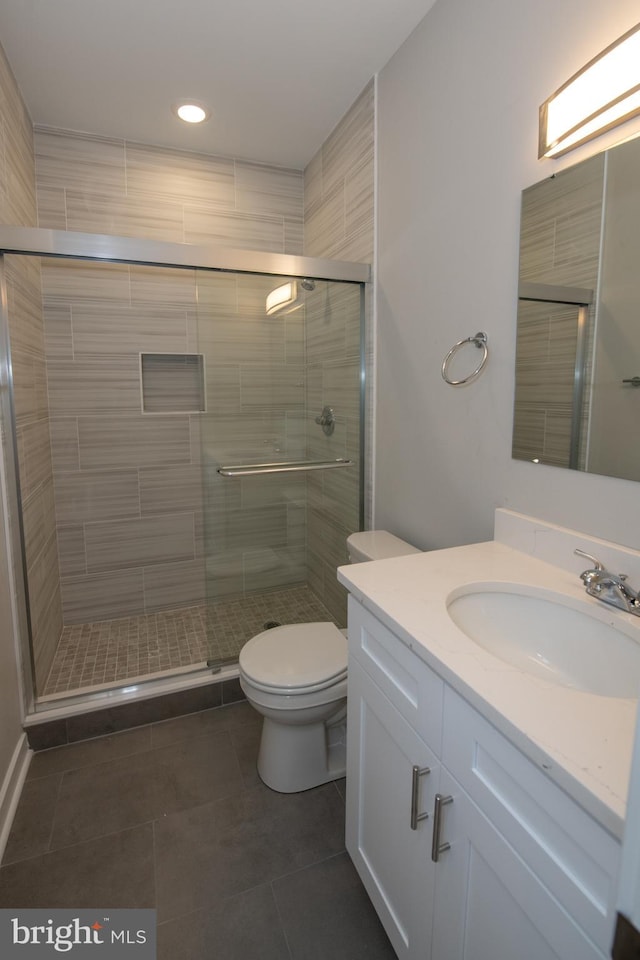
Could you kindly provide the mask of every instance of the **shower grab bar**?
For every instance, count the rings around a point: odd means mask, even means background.
[[[222,477],[239,477],[266,474],[283,473],[290,473],[348,467],[353,465],[353,461],[346,458],[326,461],[293,461],[251,464],[247,465],[236,465],[220,466],[217,471]]]

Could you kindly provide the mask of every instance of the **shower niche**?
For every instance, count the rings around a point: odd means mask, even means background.
[[[204,357],[200,354],[170,354],[140,353],[140,376],[142,411],[146,413],[195,413],[206,412],[206,403]]]

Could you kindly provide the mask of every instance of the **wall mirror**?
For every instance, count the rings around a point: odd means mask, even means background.
[[[640,481],[640,270],[640,139],[632,140],[582,162],[522,191],[514,426],[512,454],[514,458]]]

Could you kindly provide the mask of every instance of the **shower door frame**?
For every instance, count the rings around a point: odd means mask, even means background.
[[[15,598],[14,614],[18,636],[18,664],[25,715],[42,714],[50,705],[38,707],[33,650],[17,442],[5,259],[5,254],[10,255],[175,268],[202,269],[216,272],[257,274],[351,283],[360,285],[360,406],[361,418],[360,441],[360,509],[361,527],[364,522],[365,459],[365,395],[366,377],[365,312],[368,300],[367,287],[371,280],[371,266],[366,264],[296,255],[226,248],[215,245],[191,244],[25,227],[0,225],[0,409],[0,420],[6,424],[5,448],[7,455],[4,478],[0,478],[0,492],[8,520],[8,536],[11,555],[10,574],[12,594]],[[82,695],[72,695],[57,704],[60,711],[76,712],[89,702],[103,706],[126,690],[126,682],[120,687]],[[157,681],[148,680],[143,684],[148,692]],[[201,671],[210,683],[211,671],[204,667]],[[10,522],[13,514],[17,522]]]

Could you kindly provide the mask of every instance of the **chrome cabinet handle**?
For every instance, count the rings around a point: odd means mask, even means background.
[[[415,764],[412,768],[411,808],[410,819],[410,826],[412,830],[417,830],[419,822],[428,818],[428,812],[418,813],[419,801],[419,795],[420,777],[430,773],[430,767],[420,767]]]
[[[446,796],[438,793],[435,796],[434,811],[432,848],[431,857],[433,862],[438,862],[440,853],[450,849],[450,842],[440,843],[440,836],[442,817],[442,807],[453,802],[454,797],[450,795]]]

